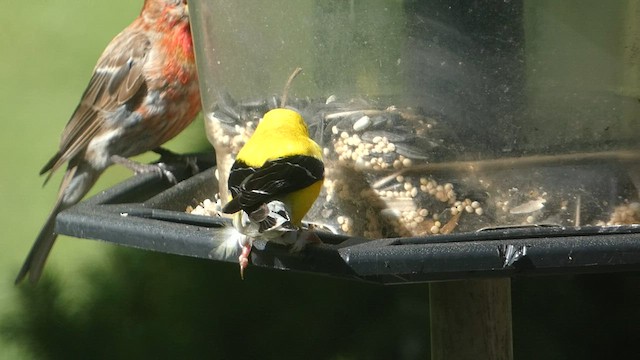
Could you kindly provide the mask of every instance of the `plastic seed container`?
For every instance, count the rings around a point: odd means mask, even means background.
[[[630,225],[640,222],[638,137],[640,127],[640,35],[633,0],[609,3],[570,1],[481,1],[471,2],[374,0],[370,1],[279,0],[234,2],[218,0],[189,1],[208,137],[216,150],[221,199],[227,199],[226,178],[235,156],[268,109],[287,106],[303,114],[313,138],[323,147],[326,173],[323,191],[305,220],[337,233],[373,239],[393,237],[473,232],[479,229],[545,225],[565,227]],[[297,66],[304,70],[285,91],[285,82]]]

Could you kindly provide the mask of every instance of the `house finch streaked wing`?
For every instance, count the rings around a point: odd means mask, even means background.
[[[189,20],[187,0],[145,0],[141,13],[134,21],[111,41],[99,59],[89,83],[76,109],[63,132],[59,150],[43,168],[41,174],[49,172],[49,176],[67,162],[67,168],[54,207],[32,248],[16,279],[17,284],[28,274],[31,282],[36,282],[40,277],[47,257],[57,236],[54,232],[55,217],[61,211],[78,202],[89,190],[103,171],[113,163],[128,163],[126,158],[157,148],[175,136],[188,126],[199,112],[201,107]]]

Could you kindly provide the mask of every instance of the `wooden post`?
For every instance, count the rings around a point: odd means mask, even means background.
[[[431,353],[431,360],[454,359],[490,359],[509,360],[513,359],[510,278],[498,279],[467,280],[431,283],[430,288]]]

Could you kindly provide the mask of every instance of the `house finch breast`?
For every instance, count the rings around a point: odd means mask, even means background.
[[[17,284],[28,274],[31,282],[36,282],[41,276],[44,264],[57,236],[54,232],[55,217],[58,213],[81,200],[104,170],[113,163],[128,163],[127,158],[157,148],[175,136],[188,126],[199,112],[201,107],[189,20],[187,0],[145,0],[141,13],[133,22],[112,40],[100,57],[87,87],[78,105],[63,132],[59,150],[43,168],[40,174],[49,173],[48,177],[67,162],[67,169],[61,184],[56,202],[16,279]]]

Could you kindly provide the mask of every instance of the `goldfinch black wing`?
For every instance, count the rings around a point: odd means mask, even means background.
[[[250,167],[240,160],[236,160],[232,166],[229,177],[228,182],[228,187],[231,193],[232,198],[236,198],[242,190],[242,184],[244,180],[248,178],[260,169],[252,167]]]
[[[314,157],[302,155],[295,155],[268,161],[259,169],[249,167],[240,160],[236,160],[231,169],[228,183],[233,199],[223,207],[222,212],[230,214],[242,210],[249,213],[278,196],[294,192],[305,188],[324,178],[324,165],[322,161]]]

